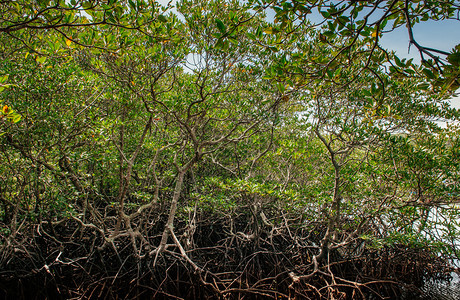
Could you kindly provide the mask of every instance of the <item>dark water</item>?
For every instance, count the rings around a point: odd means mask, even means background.
[[[452,275],[453,279],[450,283],[427,282],[422,290],[424,294],[417,299],[421,300],[460,300],[460,279],[457,274],[453,273]]]

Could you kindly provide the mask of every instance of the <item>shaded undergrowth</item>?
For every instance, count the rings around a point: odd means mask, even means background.
[[[63,221],[56,224],[45,222],[30,227],[12,240],[6,241],[3,247],[0,276],[0,297],[6,299],[382,299],[387,298],[396,299],[405,292],[417,293],[425,280],[443,280],[448,278],[449,270],[447,263],[423,247],[396,245],[377,248],[367,247],[364,241],[358,239],[345,247],[330,251],[315,269],[312,259],[318,250],[319,238],[323,229],[319,224],[315,227],[292,225],[296,221],[285,219],[285,223],[270,227],[256,226],[247,215],[241,214],[233,218],[214,215],[197,215],[193,224],[184,222],[176,224],[178,236],[189,258],[199,266],[199,270],[192,268],[176,246],[171,244],[155,259],[154,255],[136,255],[129,237],[117,239],[108,247],[99,247],[103,242],[101,237],[71,220]],[[148,234],[151,244],[158,244],[161,237],[153,226]]]

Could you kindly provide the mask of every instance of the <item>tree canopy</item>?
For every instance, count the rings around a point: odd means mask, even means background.
[[[460,112],[448,103],[459,87],[460,45],[449,51],[418,43],[411,32],[415,23],[435,20],[458,19],[459,1],[212,1],[184,0],[164,6],[155,1],[135,0],[79,1],[23,1],[0,2],[0,141],[0,270],[0,295],[11,297],[29,294],[16,282],[46,283],[44,291],[34,291],[32,297],[128,298],[236,298],[245,295],[259,299],[300,298],[320,299],[390,297],[430,280],[448,279],[458,255],[460,181],[459,128]],[[411,45],[419,51],[421,63],[399,58],[394,51],[381,47],[380,36],[405,25]],[[275,11],[273,20],[266,17],[269,10]]]

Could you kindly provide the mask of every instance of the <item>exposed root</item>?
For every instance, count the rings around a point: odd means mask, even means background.
[[[197,221],[193,248],[186,250],[180,241],[188,237],[184,233],[168,232],[174,244],[167,244],[163,253],[147,248],[147,255],[139,256],[132,248],[133,238],[121,231],[113,242],[113,247],[96,248],[106,242],[99,232],[86,230],[79,240],[75,240],[74,232],[82,223],[70,221],[55,227],[56,236],[50,237],[42,227],[40,236],[33,229],[28,239],[14,240],[6,254],[0,275],[0,298],[13,299],[161,299],[361,299],[383,299],[401,294],[402,289],[417,291],[424,279],[443,276],[445,263],[423,249],[409,249],[402,247],[363,250],[354,257],[343,257],[336,251],[332,251],[320,262],[314,260],[319,248],[311,247],[311,237],[307,232],[272,226],[258,234],[258,240],[249,240],[234,232],[251,233],[249,224],[237,220],[216,220],[211,223],[207,220]],[[152,239],[145,239],[151,244],[159,242],[161,236],[157,235]]]

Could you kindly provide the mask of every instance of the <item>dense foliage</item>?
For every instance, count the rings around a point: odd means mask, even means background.
[[[425,280],[449,278],[452,259],[458,258],[460,179],[460,112],[450,106],[449,100],[459,85],[460,46],[448,52],[419,45],[411,34],[414,22],[452,18],[458,13],[458,1],[265,1],[180,1],[175,9],[150,1],[8,1],[0,3],[0,91],[2,110],[0,114],[0,295],[7,297],[64,298],[223,298],[227,297],[331,299],[394,296],[422,285]],[[412,44],[420,51],[422,65],[401,59],[378,44],[381,33],[406,24]],[[310,22],[308,17],[315,9],[324,21],[321,25]],[[45,289],[28,290],[21,287],[34,282],[45,283]],[[268,7],[276,13],[272,23],[265,14]]]

